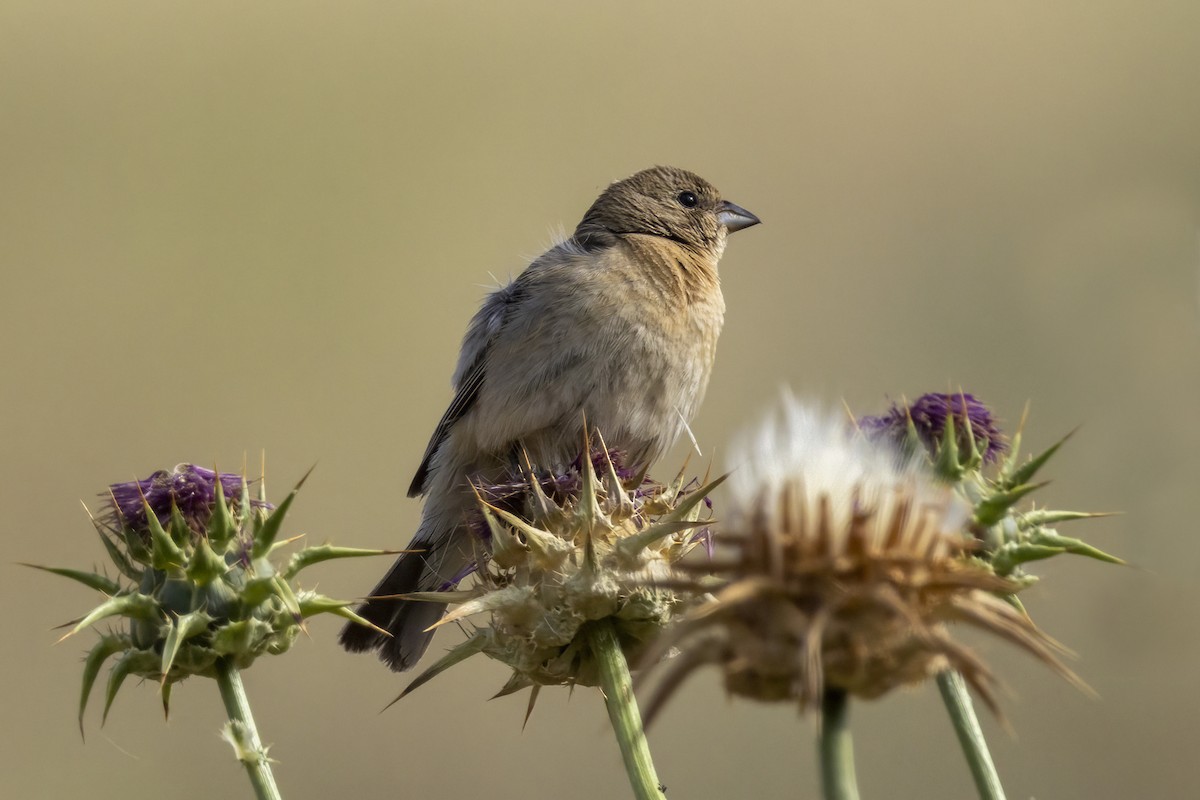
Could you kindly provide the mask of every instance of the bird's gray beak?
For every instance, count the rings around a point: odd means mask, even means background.
[[[728,201],[722,201],[718,208],[717,215],[718,220],[725,226],[727,232],[732,233],[758,224],[762,221],[754,214],[739,206]]]

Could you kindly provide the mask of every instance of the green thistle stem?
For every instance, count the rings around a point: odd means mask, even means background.
[[[266,753],[258,734],[239,670],[227,659],[221,659],[217,665],[217,681],[229,720],[229,737],[239,758],[245,766],[258,800],[282,800],[275,782]]]
[[[970,769],[981,800],[1004,800],[1005,796],[1000,780],[989,751],[964,680],[957,671],[946,670],[938,674],[937,683]]]
[[[848,699],[846,692],[839,689],[826,689],[822,702],[822,721],[819,744],[822,789],[825,800],[859,800],[854,764],[852,739],[849,728]]]
[[[600,620],[586,625],[587,639],[593,655],[599,667],[600,681],[611,723],[614,729],[635,797],[639,800],[663,800],[664,796],[654,767],[634,694],[628,666],[612,623],[608,620]]]

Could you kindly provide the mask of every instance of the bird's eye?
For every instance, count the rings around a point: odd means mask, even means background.
[[[690,191],[682,191],[677,197],[678,202],[683,206],[687,208],[692,208],[696,206],[698,202],[696,195]]]

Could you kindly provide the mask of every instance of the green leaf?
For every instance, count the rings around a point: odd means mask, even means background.
[[[195,585],[203,587],[224,575],[229,570],[224,558],[216,553],[210,545],[207,537],[198,537],[186,569],[187,576]]]
[[[245,583],[240,593],[240,598],[243,604],[249,608],[256,607],[275,594],[275,576],[261,576],[252,578]]]
[[[970,418],[965,395],[960,388],[960,399],[963,417],[962,423],[965,427],[969,447],[965,461],[961,462],[966,471],[978,470],[984,460],[979,450],[974,428],[970,425]]]
[[[110,596],[118,593],[121,589],[120,584],[113,580],[97,573],[85,572],[71,569],[50,567],[18,561],[20,565],[40,570],[71,579]]]
[[[241,589],[240,598],[245,607],[253,608],[275,594],[275,576],[253,577]]]
[[[243,471],[241,487],[241,491],[239,499],[237,529],[241,531],[249,530],[251,524],[252,512],[252,505],[250,499],[248,483],[245,476],[243,466]]]
[[[976,523],[985,526],[990,526],[995,524],[1003,518],[1010,508],[1027,495],[1046,486],[1047,482],[1035,484],[1024,484],[1007,489],[993,492],[986,496],[976,507],[974,514]]]
[[[1014,608],[1024,616],[1028,617],[1028,613],[1025,608],[1022,602],[1016,594],[1006,594],[1001,596],[1001,599]]]
[[[221,479],[215,480],[215,501],[206,532],[215,550],[221,551],[225,550],[229,542],[237,532],[237,528],[231,514],[227,500],[225,499]]]
[[[1075,434],[1078,427],[1067,434],[1040,454],[1032,458],[1023,465],[1012,470],[1010,474],[1002,475],[1001,482],[1002,487],[1006,489],[1013,489],[1029,482],[1034,476],[1060,448],[1064,444]]]
[[[192,540],[192,532],[187,522],[184,518],[174,498],[172,498],[171,510],[170,531],[171,537],[175,544],[186,551]]]
[[[103,710],[101,726],[105,724],[110,709],[115,698],[126,678],[131,674],[145,674],[156,668],[158,661],[158,655],[150,651],[128,650],[114,665],[111,671],[106,689],[105,705]]]
[[[143,570],[129,558],[112,539],[109,534],[97,527],[101,540],[110,559],[121,573],[132,580],[139,580]]]
[[[165,683],[182,645],[188,640],[204,632],[214,619],[203,611],[194,611],[178,617],[169,623],[169,629],[164,642],[160,670]]]
[[[268,554],[280,530],[285,517],[298,492],[311,473],[313,468],[310,468],[284,500],[262,523],[255,532],[252,551],[252,558],[260,558]]]
[[[297,600],[299,611],[301,618],[306,618],[323,613],[331,613],[351,605],[354,601],[341,601],[313,592],[304,592]]]
[[[1078,539],[1059,535],[1055,530],[1042,528],[1032,532],[1028,540],[1031,544],[1060,548],[1072,554],[1083,556],[1108,563],[1123,565],[1127,562],[1098,549]]]
[[[1018,528],[1022,530],[1029,530],[1066,521],[1107,517],[1116,515],[1116,512],[1082,512],[1044,509],[1035,509],[1019,515]]]
[[[997,552],[992,562],[994,568],[997,574],[1006,576],[1018,566],[1031,561],[1042,560],[1064,553],[1066,548],[1025,543],[1006,545]]]
[[[81,738],[85,735],[83,721],[86,708],[95,681],[104,662],[113,655],[132,646],[130,637],[126,635],[106,635],[101,637],[85,658],[78,716]]]
[[[371,628],[384,635],[391,637],[391,633],[370,622],[358,614],[348,607],[330,609],[329,613],[336,615],[356,624]]]
[[[1009,439],[1008,451],[1001,464],[997,474],[997,480],[1002,483],[1006,481],[1017,468],[1017,463],[1020,457],[1023,429],[1029,410],[1028,403],[1016,431]]]
[[[102,717],[101,726],[105,724],[110,709],[121,686],[132,670],[132,659],[128,653],[117,661],[110,673],[106,688],[105,701]]]
[[[302,618],[307,618],[324,613],[330,613],[374,630],[386,636],[392,636],[389,632],[370,622],[356,613],[350,607],[355,604],[351,601],[340,601],[316,593],[308,592],[298,600]]]
[[[141,569],[134,564],[129,555],[120,548],[113,540],[113,535],[108,528],[95,518],[85,504],[83,504],[84,509],[101,540],[110,558],[120,573],[133,580],[140,579]]]
[[[287,612],[297,621],[302,618],[298,601],[292,588],[287,581],[276,575],[273,579],[277,595],[283,603]]]
[[[264,557],[268,560],[278,551],[288,547],[301,539],[305,538],[304,533],[296,536],[290,537],[282,540],[278,539],[273,543],[269,551]]]
[[[119,615],[137,619],[150,619],[159,614],[159,605],[154,598],[138,593],[120,594],[109,598],[94,609],[75,625],[73,629],[59,639],[60,642],[103,619]]]
[[[941,440],[938,444],[936,458],[934,465],[936,473],[949,482],[956,483],[962,478],[964,471],[959,459],[955,415],[949,414],[946,419],[946,424]]]
[[[151,563],[154,568],[165,571],[181,570],[186,562],[186,558],[181,550],[163,528],[147,502],[143,498],[143,504],[148,527],[151,537]]]
[[[409,551],[366,549],[324,545],[305,548],[292,556],[282,574],[284,580],[291,580],[301,571],[314,564],[333,559],[337,559],[396,554]]]
[[[911,407],[905,399],[904,401],[906,422],[905,437],[905,445],[909,453],[922,453],[927,452],[919,432],[911,415]]]

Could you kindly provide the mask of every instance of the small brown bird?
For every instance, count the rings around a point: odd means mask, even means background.
[[[592,205],[572,235],[536,259],[513,281],[489,295],[468,328],[453,378],[455,395],[433,434],[408,493],[427,496],[421,523],[409,547],[423,552],[402,555],[371,593],[372,597],[449,588],[474,555],[465,517],[475,500],[470,481],[497,477],[524,452],[534,466],[550,469],[569,463],[579,454],[582,418],[601,433],[610,448],[625,452],[628,465],[648,465],[675,441],[699,406],[708,382],[725,309],[717,269],[729,233],[760,223],[755,215],[723,199],[711,184],[689,171],[657,166],[610,185]],[[379,650],[381,659],[397,672],[412,667],[427,648],[432,633],[427,631],[446,611],[442,604],[394,599],[369,599],[357,611],[392,637],[350,622],[341,632],[340,643],[349,651]]]

